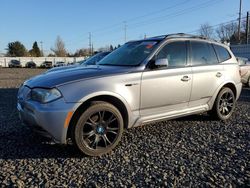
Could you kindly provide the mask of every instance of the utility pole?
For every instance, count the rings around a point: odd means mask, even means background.
[[[89,32],[89,54],[92,55],[92,40],[91,42],[92,38],[91,40],[92,35],[91,37],[91,32]]]
[[[238,39],[240,44],[241,35],[240,37],[241,31],[240,33],[241,27],[241,18],[242,4],[242,0],[240,0],[239,14],[239,18],[238,29]]]
[[[41,51],[43,56],[44,56],[43,49],[43,41],[40,41],[41,47]]]
[[[125,44],[127,40],[127,25],[125,20],[124,22],[124,40]]]
[[[246,44],[248,44],[249,40],[249,11],[247,12],[246,25]]]

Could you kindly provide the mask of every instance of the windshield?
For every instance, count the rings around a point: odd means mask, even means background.
[[[110,53],[108,52],[101,52],[103,53],[99,53],[89,58],[88,59],[81,62],[80,61],[80,65],[94,65],[102,59],[108,54]]]
[[[148,56],[151,53],[158,43],[158,41],[138,41],[134,42],[130,42],[125,44],[104,58],[97,64],[100,65],[104,65],[123,66],[135,66],[141,64]]]

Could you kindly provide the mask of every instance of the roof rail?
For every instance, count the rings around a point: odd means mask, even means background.
[[[172,34],[166,35],[166,38],[179,37],[195,38],[205,39],[209,39],[207,37],[203,36],[195,35],[184,33],[174,33]]]
[[[172,33],[174,34],[170,34],[157,36],[150,37],[149,39],[155,39],[160,38],[158,39],[172,38],[181,37],[192,38],[196,38],[208,40],[212,40],[214,39],[210,39],[204,36],[198,35],[189,34],[185,33]]]
[[[172,38],[181,37],[190,38],[194,38],[208,40],[216,42],[218,42],[217,40],[208,38],[208,37],[200,35],[196,35],[184,33],[176,33],[167,35],[166,36],[165,38]]]
[[[184,33],[174,33],[172,34],[162,35],[150,37],[145,40],[151,40],[156,39],[161,40],[175,38],[180,38],[182,37],[187,38],[202,39],[211,41],[218,42],[217,40],[208,38],[208,37],[203,36],[199,35],[196,35]]]

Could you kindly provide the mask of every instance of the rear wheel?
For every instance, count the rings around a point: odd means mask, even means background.
[[[99,156],[106,153],[110,152],[119,142],[121,138],[123,131],[123,119],[121,114],[117,108],[110,104],[105,102],[101,102],[99,103],[93,103],[80,117],[74,129],[73,134],[74,141],[76,145],[81,151],[87,155],[94,156]]]
[[[215,101],[212,111],[212,115],[218,119],[222,120],[226,120],[230,118],[232,114],[235,107],[235,96],[232,90],[231,89],[226,87],[227,88],[222,88],[222,89],[219,93]]]

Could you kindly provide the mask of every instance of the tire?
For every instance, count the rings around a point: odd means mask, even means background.
[[[229,119],[232,115],[233,112],[235,108],[235,102],[236,104],[235,97],[235,96],[233,92],[230,88],[225,87],[221,89],[221,90],[217,96],[217,97],[214,103],[213,108],[210,114],[217,119],[225,121]]]
[[[104,102],[97,102],[99,103],[94,103],[81,115],[74,128],[72,137],[74,143],[80,151],[87,155],[92,156],[99,156],[105,154],[109,152],[114,148],[115,148],[121,139],[124,127],[123,119],[121,113],[116,107],[111,104]]]

